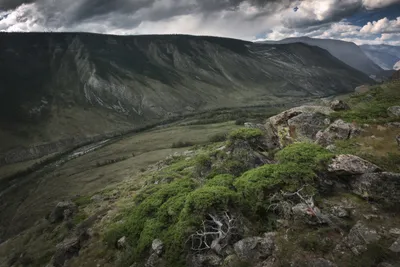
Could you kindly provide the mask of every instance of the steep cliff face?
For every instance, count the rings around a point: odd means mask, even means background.
[[[368,77],[344,64],[322,49],[301,44],[276,45],[258,44],[231,39],[189,36],[115,36],[80,33],[50,33],[10,34],[2,33],[0,39],[0,153],[16,147],[75,137],[114,132],[156,122],[177,115],[215,108],[286,102],[299,98],[330,95],[350,91],[356,86],[370,81]]]

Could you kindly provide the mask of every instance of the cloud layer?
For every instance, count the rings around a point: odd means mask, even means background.
[[[400,5],[400,0],[221,0],[79,0],[0,0],[0,31],[82,31],[117,34],[148,34],[181,33],[205,35],[215,35],[249,40],[262,39],[271,39],[275,40],[288,37],[305,36],[324,38],[335,38],[363,43],[383,43],[400,45],[400,17],[393,19],[383,17],[378,20],[369,22],[362,25],[354,25],[345,19],[363,10],[370,12],[393,5]],[[297,13],[292,9],[298,7]]]

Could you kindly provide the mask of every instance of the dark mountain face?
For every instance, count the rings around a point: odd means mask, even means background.
[[[360,47],[369,58],[370,58],[377,64],[382,68],[386,70],[391,70],[395,69],[395,67],[396,63],[400,61],[400,47],[398,46],[380,45],[361,45]]]
[[[115,36],[80,33],[2,33],[0,39],[0,152],[20,145],[27,146],[34,143],[49,142],[73,136],[84,136],[138,127],[148,123],[164,120],[172,116],[216,108],[268,104],[315,96],[323,96],[348,92],[358,85],[371,82],[367,76],[349,67],[322,49],[301,44],[276,45],[258,44],[225,38],[185,36]]]
[[[301,37],[299,38],[288,38],[280,41],[274,42],[266,42],[269,43],[286,44],[299,42],[318,47],[325,49],[331,53],[335,57],[342,61],[348,65],[368,75],[376,75],[381,73],[382,69],[368,57],[364,53],[356,44],[349,42],[342,41],[338,40],[322,39],[315,39],[307,37]]]

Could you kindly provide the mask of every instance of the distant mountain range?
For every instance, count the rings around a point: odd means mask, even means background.
[[[372,82],[366,74],[378,72],[380,68],[359,52],[358,47],[346,43],[342,52],[343,56],[347,55],[364,73],[350,67],[321,48],[302,44],[263,44],[223,38],[178,35],[136,36],[116,36],[81,33],[0,33],[0,153],[13,148],[73,137],[78,137],[139,127],[143,125],[167,119],[177,115],[188,114],[215,108],[274,104],[294,101],[310,97],[330,95],[351,92],[356,86]],[[345,51],[349,46],[352,51]]]
[[[360,47],[355,44],[351,42],[347,42],[338,40],[326,39],[317,39],[306,37],[300,37],[298,38],[290,38],[284,39],[280,41],[266,41],[261,43],[276,44],[303,43],[314,46],[317,46],[326,50],[334,56],[348,65],[368,75],[381,75],[383,69],[366,55]]]
[[[383,69],[386,70],[400,69],[400,46],[378,45],[361,45],[360,47],[369,58],[370,58]]]

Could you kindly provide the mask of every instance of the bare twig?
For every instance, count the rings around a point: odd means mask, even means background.
[[[222,216],[212,215],[214,214],[207,214],[210,219],[202,221],[202,229],[191,235],[189,239],[190,239],[192,244],[191,249],[197,251],[207,250],[211,249],[218,253],[227,246],[229,241],[237,226],[235,217],[231,216],[225,211]]]

